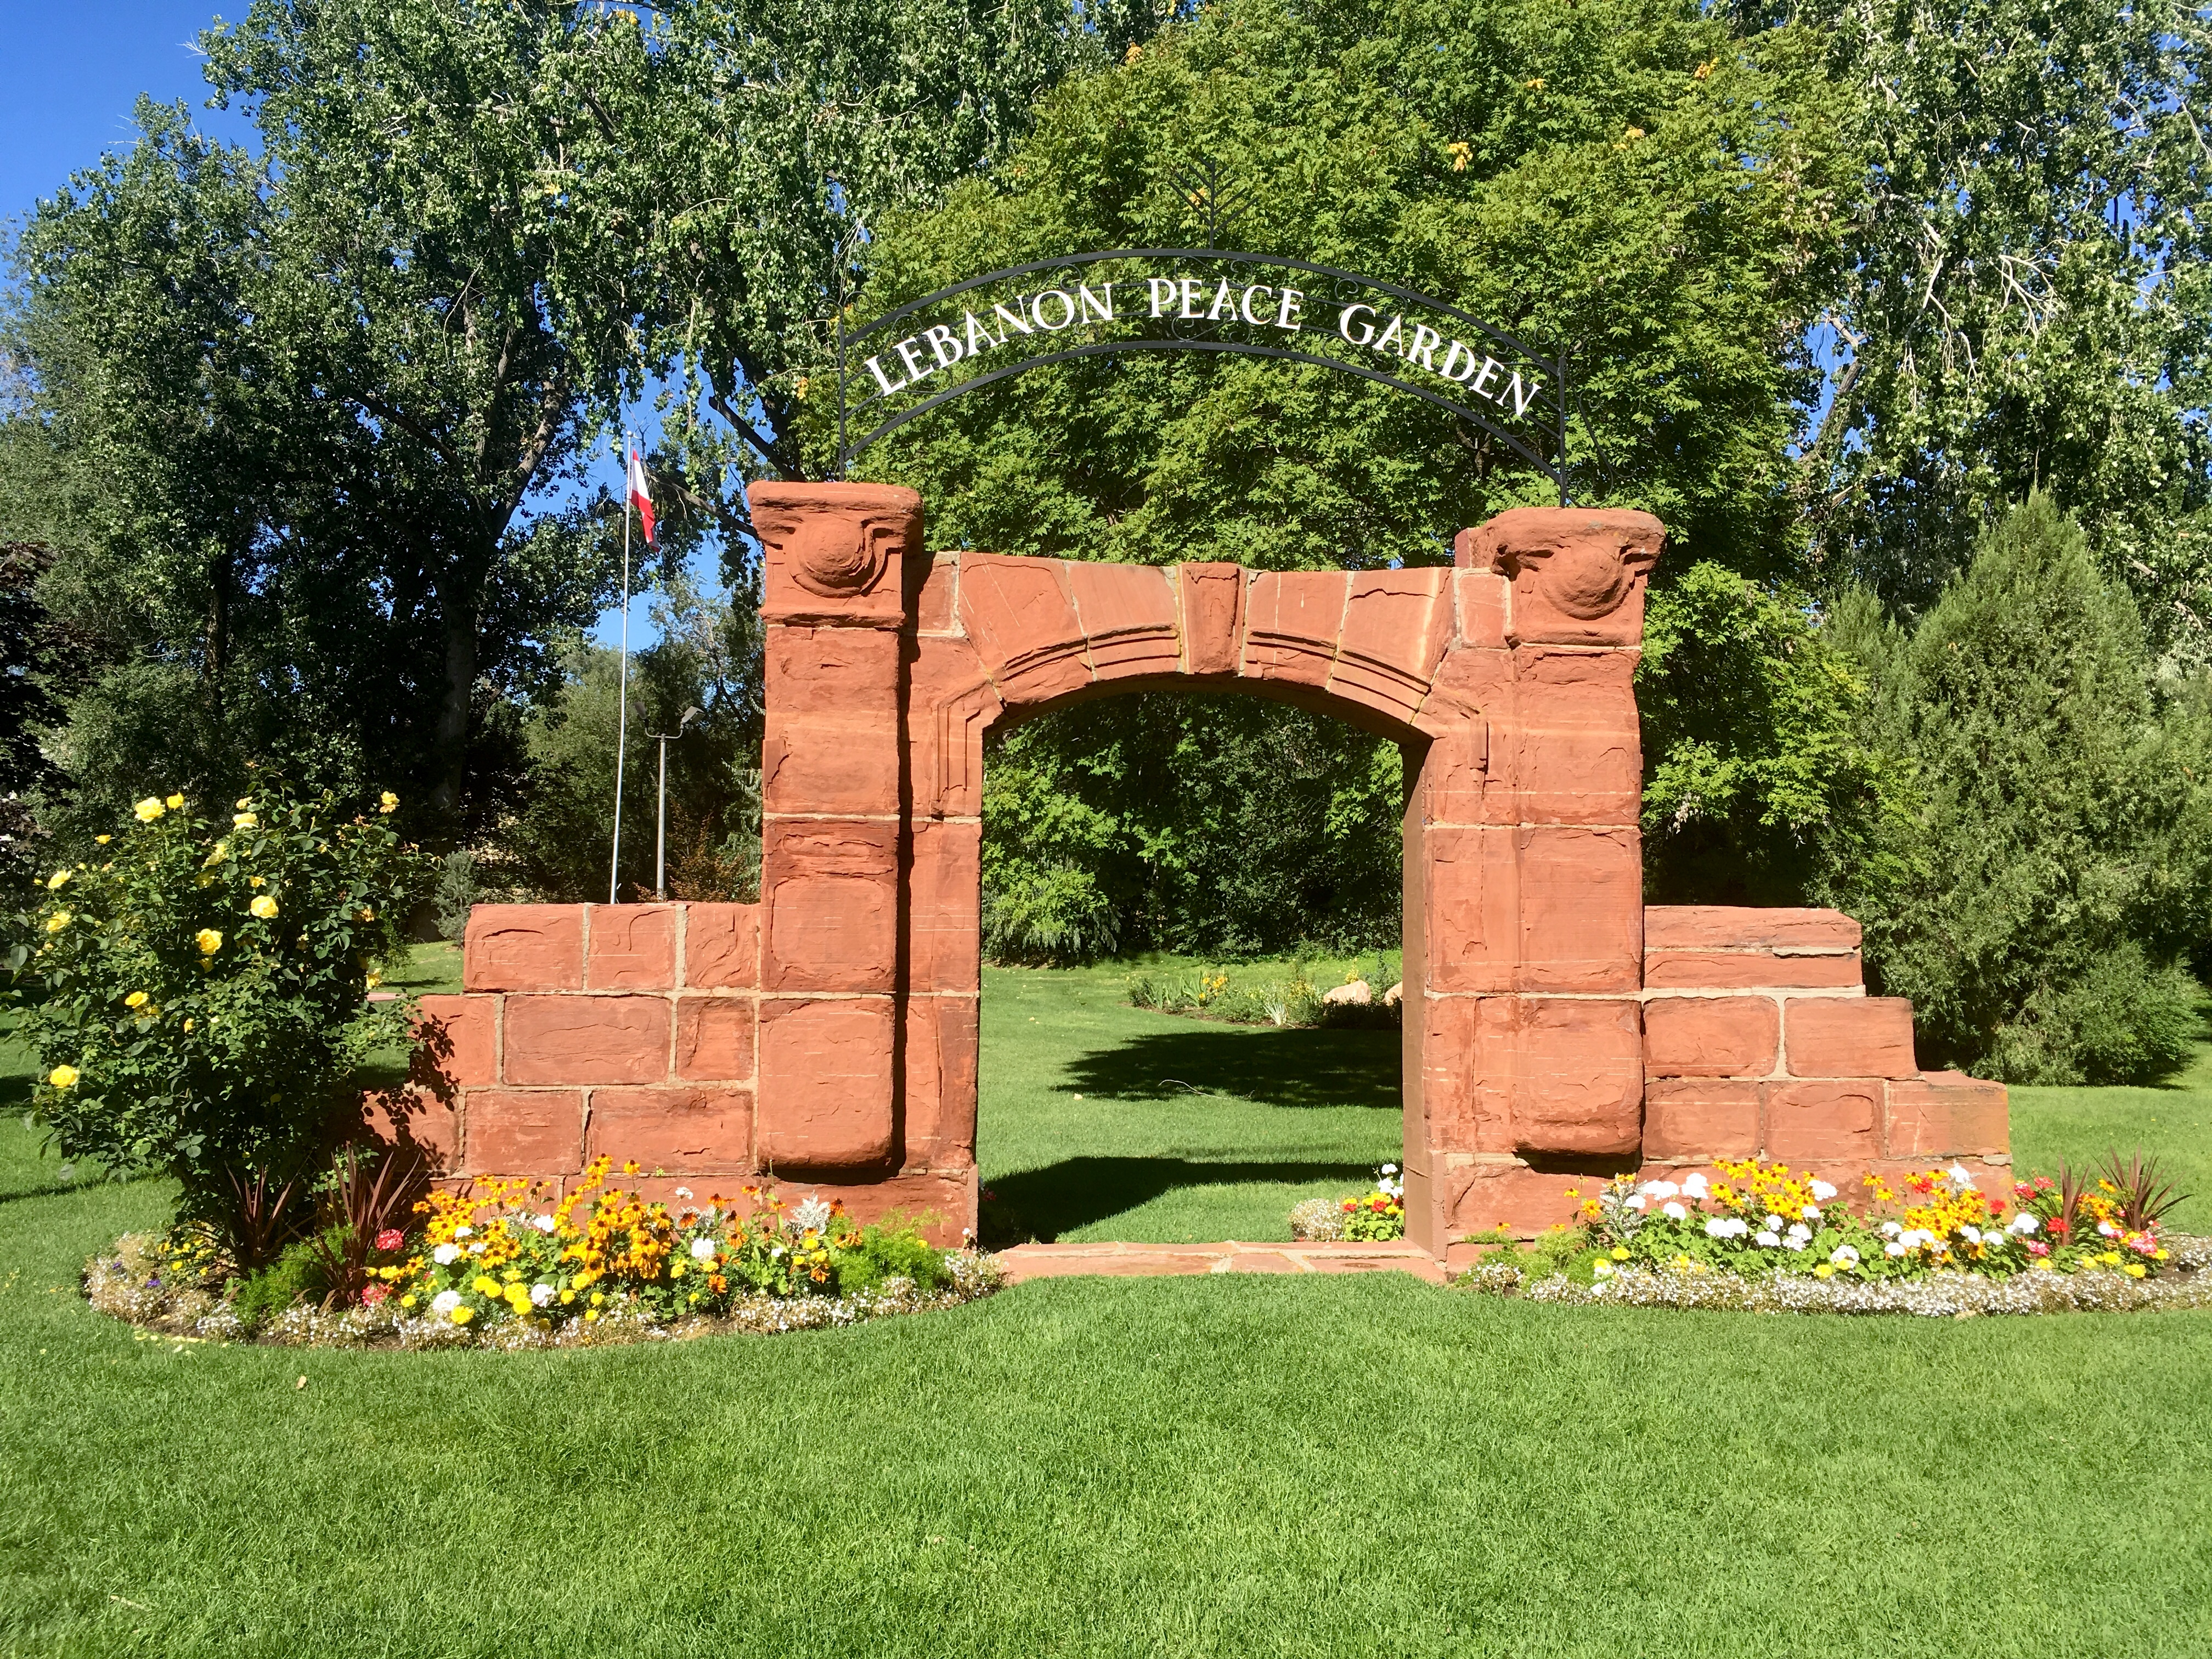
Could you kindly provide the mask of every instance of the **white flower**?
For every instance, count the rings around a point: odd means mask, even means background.
[[[1793,1224],[1784,1236],[1784,1242],[1789,1249],[1794,1251],[1802,1251],[1808,1248],[1811,1235],[1810,1231],[1802,1224]]]
[[[1646,1181],[1637,1187],[1636,1190],[1638,1194],[1646,1197],[1657,1195],[1660,1183],[1656,1181]]]
[[[1838,1245],[1832,1253],[1829,1259],[1832,1263],[1840,1267],[1856,1266],[1860,1259],[1859,1253],[1852,1247],[1846,1245]]]
[[[459,1304],[461,1298],[458,1291],[447,1290],[438,1294],[431,1302],[431,1309],[434,1313],[441,1316],[449,1315],[454,1308]]]
[[[1893,1219],[1887,1219],[1881,1224],[1879,1231],[1894,1241],[1903,1230],[1900,1223]]]
[[[1961,1191],[1975,1190],[1974,1176],[1961,1164],[1954,1162],[1947,1172],[1948,1177],[1957,1188]]]
[[[1754,1235],[1754,1243],[1763,1248],[1771,1249],[1778,1248],[1782,1242],[1780,1237],[1773,1231],[1762,1230]]]
[[[1705,1224],[1705,1231],[1709,1237],[1725,1238],[1733,1236],[1734,1226],[1729,1218],[1719,1217],[1707,1218]]]
[[[2108,1222],[2101,1221],[2098,1224],[2098,1231],[2100,1235],[2109,1237],[2118,1236],[2118,1230]]]
[[[1677,1220],[1686,1219],[1687,1215],[1686,1208],[1678,1202],[1670,1201],[1662,1206],[1662,1214],[1670,1218]]]
[[[715,1245],[712,1239],[704,1236],[694,1238],[690,1247],[690,1254],[695,1260],[703,1262],[711,1261],[715,1254]]]
[[[1884,1246],[1885,1255],[1893,1257],[1902,1257],[1909,1253],[1907,1246],[1895,1238]]]
[[[1685,1195],[1698,1200],[1703,1200],[1710,1194],[1705,1176],[1700,1172],[1690,1174],[1682,1183],[1681,1190]]]
[[[540,1282],[532,1285],[529,1295],[532,1306],[541,1308],[548,1304],[556,1296],[555,1288],[549,1283]]]
[[[482,1254],[485,1247],[483,1242],[479,1241],[471,1243],[467,1248],[468,1255],[474,1255]]]
[[[1816,1178],[1810,1182],[1810,1189],[1817,1200],[1825,1203],[1835,1198],[1838,1189],[1832,1184]]]
[[[1647,1198],[1639,1193],[1624,1200],[1624,1207],[1638,1212],[1647,1209]]]
[[[1398,1173],[1398,1166],[1392,1163],[1387,1163],[1381,1167],[1381,1174],[1386,1176],[1394,1176]]]
[[[433,1251],[434,1261],[440,1266],[451,1265],[461,1254],[459,1247],[450,1243],[439,1244]]]
[[[1602,1279],[1610,1277],[1613,1272],[1612,1263],[1603,1261],[1599,1261],[1593,1267],[1593,1275],[1595,1279]]]
[[[542,1213],[532,1218],[531,1224],[542,1233],[550,1235],[555,1231],[557,1224],[554,1217],[550,1213]]]
[[[1983,1240],[1983,1235],[1980,1230],[1971,1224],[1962,1224],[1960,1230],[1962,1235],[1971,1243],[1980,1243]]]
[[[1652,1190],[1656,1195],[1664,1199],[1673,1199],[1681,1191],[1680,1188],[1675,1183],[1670,1181],[1662,1180],[1653,1184]]]
[[[1778,1231],[1784,1226],[1784,1218],[1776,1213],[1769,1213],[1765,1218],[1764,1225],[1767,1230]]]
[[[823,1232],[833,1217],[830,1205],[817,1195],[800,1204],[793,1212],[793,1222],[801,1231]]]
[[[1817,1221],[1821,1219],[1822,1212],[1817,1206],[1808,1205],[1802,1208],[1800,1213],[1802,1218],[1806,1221]]]
[[[474,1230],[472,1226],[465,1224],[456,1229],[453,1236],[458,1238],[467,1238],[472,1236]]]
[[[2030,1234],[2035,1231],[2039,1224],[2039,1218],[2031,1212],[2023,1212],[2015,1215],[2008,1227],[2008,1231],[2023,1235]]]
[[[678,1198],[689,1199],[694,1196],[692,1190],[686,1187],[679,1186],[673,1189],[673,1195]]]

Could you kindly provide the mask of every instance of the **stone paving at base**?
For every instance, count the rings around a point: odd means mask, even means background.
[[[1438,1285],[1444,1282],[1443,1267],[1424,1250],[1405,1243],[1224,1243],[1164,1244],[1136,1243],[1028,1243],[998,1252],[995,1258],[1012,1284],[1036,1279],[1085,1275],[1137,1276],[1208,1273],[1347,1273],[1403,1270]]]

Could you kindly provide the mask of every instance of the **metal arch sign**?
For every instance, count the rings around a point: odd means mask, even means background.
[[[949,401],[1034,368],[1077,358],[1132,351],[1220,352],[1315,364],[1407,392],[1477,426],[1558,483],[1562,505],[1570,504],[1565,430],[1570,398],[1566,356],[1547,357],[1473,314],[1416,291],[1341,270],[1282,257],[1214,249],[1124,249],[1072,254],[985,273],[900,306],[839,337],[838,475],[880,438]],[[1192,265],[1243,267],[1236,275],[1194,273]],[[1043,279],[1025,290],[1016,286],[1024,276]],[[1130,266],[1107,277],[1095,267]]]

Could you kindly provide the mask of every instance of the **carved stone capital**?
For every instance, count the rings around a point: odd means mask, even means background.
[[[787,483],[762,481],[749,488],[753,521],[763,544],[765,571],[763,614],[769,622],[896,629],[904,618],[903,587],[897,572],[906,555],[921,550],[921,505],[917,493],[903,487],[851,482]]]
[[[1510,641],[1571,644],[1635,645],[1642,641],[1644,583],[1667,537],[1664,525],[1651,514],[1634,510],[1524,507],[1507,510],[1479,526],[1462,532],[1455,543],[1455,563],[1463,568],[1493,570],[1512,585]]]

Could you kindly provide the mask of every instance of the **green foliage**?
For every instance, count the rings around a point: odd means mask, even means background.
[[[1869,167],[1869,187],[1840,206],[1849,258],[1832,321],[1838,362],[1835,398],[1805,459],[1802,492],[1831,577],[1866,581],[1894,606],[1923,610],[1971,556],[1979,528],[2039,486],[2082,520],[2108,574],[2123,576],[2142,601],[2154,647],[2203,652],[2212,609],[2212,436],[2208,436],[2207,339],[2212,339],[2211,184],[2201,100],[2212,47],[2201,9],[2183,0],[1814,0],[1771,8],[1827,31],[1834,72],[1850,88],[1853,133]]]
[[[316,1240],[307,1239],[288,1244],[271,1263],[234,1282],[227,1288],[230,1306],[247,1332],[257,1332],[289,1308],[321,1298],[328,1289],[324,1259]]]
[[[2212,726],[2157,676],[2127,590],[2099,574],[2081,531],[2045,496],[2035,495],[1980,538],[1973,562],[1910,634],[1884,621],[1865,596],[1841,606],[1835,624],[1840,645],[1868,667],[1874,691],[1865,715],[1869,739],[1915,765],[1921,804],[1913,817],[1884,822],[1881,845],[1894,882],[1844,881],[1838,896],[1867,924],[1867,957],[1883,990],[1914,1000],[1924,1064],[1958,1064],[2019,1083],[2108,1082],[2153,1079],[2180,1062],[2196,1029],[2194,988],[2173,964],[2212,931]]]
[[[925,1293],[939,1290],[952,1283],[944,1251],[929,1244],[920,1230],[926,1222],[896,1214],[840,1236],[834,1253],[836,1288],[841,1295],[856,1295],[881,1291],[886,1279],[903,1277]]]
[[[1045,101],[1034,131],[989,175],[959,184],[940,210],[888,222],[872,250],[869,307],[887,307],[955,279],[1075,248],[1190,246],[1206,216],[1170,175],[1210,157],[1252,192],[1233,229],[1238,246],[1316,260],[1411,285],[1583,362],[1577,383],[1613,480],[1608,499],[1657,511],[1690,546],[1743,568],[1771,568],[1789,551],[1786,452],[1817,381],[1799,342],[1830,277],[1838,209],[1855,182],[1812,34],[1793,29],[1742,33],[1683,0],[1603,0],[1570,8],[1518,0],[1472,12],[1437,0],[1367,0],[1316,14],[1268,0],[1218,0],[1117,68],[1072,80]],[[870,453],[872,472],[923,489],[936,544],[1146,562],[1218,558],[1279,569],[1439,562],[1454,532],[1510,504],[1550,499],[1550,485],[1483,434],[1431,405],[1321,368],[1182,353],[1084,359],[1029,373],[917,421]]]
[[[1881,824],[1911,808],[1905,769],[1867,742],[1860,732],[1869,693],[1863,672],[1834,647],[1801,595],[1752,583],[1712,562],[1700,562],[1650,595],[1636,691],[1642,723],[1645,771],[1643,817],[1646,894],[1653,902],[1796,905],[1832,888],[1845,872],[1869,888],[1887,867],[1880,851]]]
[[[993,743],[985,773],[983,873],[988,948],[1008,960],[1083,960],[1107,951],[1153,948],[1229,957],[1289,949],[1310,941],[1334,951],[1395,944],[1399,927],[1401,776],[1397,745],[1304,710],[1240,697],[1150,694],[1078,705],[1026,724]]]
[[[349,1109],[347,1081],[374,1048],[404,1039],[408,1003],[366,1004],[372,967],[404,949],[395,924],[427,883],[426,860],[400,842],[385,810],[344,821],[329,796],[301,799],[271,784],[210,823],[177,796],[142,800],[133,817],[88,860],[53,872],[33,908],[13,919],[10,965],[19,1036],[38,1054],[41,1073],[31,1103],[67,1158],[94,1158],[112,1170],[161,1170],[180,1181],[179,1215],[210,1224],[232,1244],[249,1267],[277,1237],[259,1236],[274,1213],[237,1212],[273,1170],[286,1186]]]

